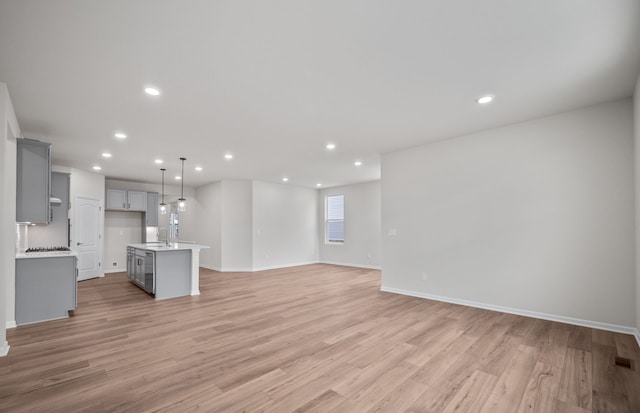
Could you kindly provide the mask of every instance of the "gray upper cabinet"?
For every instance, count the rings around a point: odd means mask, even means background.
[[[114,189],[106,189],[106,209],[110,210],[133,211],[137,211],[146,212],[147,200],[147,193],[143,191],[137,191]]]
[[[127,210],[127,190],[111,189],[106,189],[106,198],[107,200],[106,205],[106,209],[113,210]]]
[[[21,222],[41,223],[48,224],[50,220],[50,204],[51,144],[29,139],[17,139],[17,146],[16,221]]]
[[[146,226],[158,226],[158,193],[152,192],[147,192],[147,201],[146,208],[147,206],[146,215]]]
[[[131,191],[127,191],[127,206],[128,210],[133,211],[141,211],[146,212],[147,206],[147,193],[142,191],[133,191],[129,190]]]

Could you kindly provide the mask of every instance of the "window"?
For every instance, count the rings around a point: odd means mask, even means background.
[[[335,195],[327,196],[326,209],[326,243],[344,243],[344,195],[340,194],[341,195]]]

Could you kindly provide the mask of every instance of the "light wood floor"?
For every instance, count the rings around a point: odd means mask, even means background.
[[[0,359],[0,412],[141,412],[150,411],[173,412],[422,412],[640,412],[640,350],[631,336],[380,292],[380,272],[320,264],[258,273],[220,273],[201,269],[201,295],[156,302],[128,281],[122,273],[79,283],[79,307],[69,319],[18,327],[7,332],[11,349],[8,356]],[[614,355],[633,358],[635,371],[613,365]]]

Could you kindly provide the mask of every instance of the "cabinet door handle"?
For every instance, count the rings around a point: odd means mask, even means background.
[[[84,243],[78,242],[77,243],[78,246],[83,244]]]

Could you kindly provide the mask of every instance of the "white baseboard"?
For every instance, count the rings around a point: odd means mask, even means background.
[[[196,290],[191,290],[190,295],[193,296],[200,295],[200,290],[198,289]]]
[[[205,265],[201,263],[200,266],[200,267],[211,270],[219,272],[222,272],[222,269],[220,267],[216,267],[207,265]]]
[[[3,341],[5,342],[0,346],[0,357],[3,357],[7,355],[9,351],[10,347],[7,341]]]
[[[17,327],[16,321],[14,320],[10,320],[12,321],[6,321],[6,329],[15,328]]]
[[[226,267],[221,270],[221,272],[252,272],[253,270],[252,268],[248,267]]]
[[[106,270],[105,269],[104,274],[107,274],[119,272],[125,272],[127,271],[126,268],[115,268],[113,269]]]
[[[294,263],[282,265],[263,267],[247,268],[249,267],[226,267],[224,268],[205,265],[201,264],[200,266],[207,269],[216,271],[221,272],[255,272],[260,271],[269,270],[299,266],[314,264],[318,264],[318,261],[309,261],[311,262]]]
[[[377,270],[381,270],[381,266],[369,265],[362,264],[348,263],[339,262],[327,261],[320,261],[320,263],[325,264],[353,267],[360,268]]]
[[[636,328],[601,322],[574,318],[508,307],[505,307],[465,300],[400,289],[382,286],[381,291],[422,298],[467,306],[529,317],[564,323],[603,330],[627,334],[635,336],[640,347],[640,335]]]
[[[200,267],[220,272],[252,272],[253,270],[252,268],[246,267],[226,267],[226,268],[210,266],[206,265],[200,264]]]
[[[282,265],[271,266],[255,267],[253,270],[254,272],[259,271],[273,270],[276,269],[287,268],[301,266],[307,265],[316,264],[319,262],[317,261],[309,261],[307,262],[303,262],[286,264]]]
[[[636,327],[634,334],[635,337],[638,345],[640,348],[640,329],[639,331]]]

